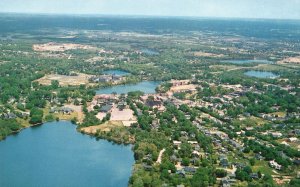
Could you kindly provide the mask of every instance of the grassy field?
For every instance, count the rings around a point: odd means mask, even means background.
[[[103,124],[95,126],[86,127],[79,129],[83,132],[89,134],[94,134],[98,132],[96,131],[107,132],[108,132],[117,127],[123,127],[123,125],[121,121],[108,121]]]
[[[52,74],[46,75],[43,77],[37,80],[36,81],[43,85],[51,85],[51,82],[54,81],[58,81],[61,86],[69,86],[67,85],[78,86],[84,84],[84,85],[89,84],[89,79],[91,76],[92,75],[83,74],[81,73],[76,76],[72,76],[60,75]]]
[[[265,161],[258,161],[256,160],[255,164],[252,168],[253,171],[256,172],[261,171],[261,173],[266,174],[274,175],[275,174],[269,166],[267,162]]]

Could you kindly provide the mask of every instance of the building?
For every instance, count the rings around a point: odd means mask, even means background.
[[[269,161],[269,165],[273,168],[278,169],[276,170],[281,170],[282,168],[283,167],[274,160],[271,161]]]
[[[190,80],[172,80],[169,82],[173,85],[171,86],[175,86],[188,85],[190,82]]]
[[[100,111],[101,112],[106,113],[111,112],[112,106],[113,105],[103,105],[105,106],[101,106]]]
[[[272,132],[271,135],[276,138],[278,138],[282,136],[282,133],[278,132]]]

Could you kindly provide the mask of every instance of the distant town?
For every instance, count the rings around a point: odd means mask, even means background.
[[[44,28],[36,27],[33,23],[32,28],[23,31],[20,17],[14,15],[10,18],[18,23],[15,27],[9,26],[15,32],[0,30],[0,138],[3,144],[12,134],[21,133],[28,128],[51,122],[71,121],[79,132],[100,141],[105,140],[121,145],[131,145],[135,164],[130,168],[125,168],[131,175],[127,182],[131,187],[148,186],[197,186],[300,186],[300,45],[299,40],[300,22],[293,23],[263,21],[268,27],[261,26],[260,22],[232,21],[230,27],[222,24],[229,21],[212,20],[213,26],[204,20],[195,21],[178,19],[174,24],[177,29],[170,31],[166,20],[119,18],[102,19],[103,24],[120,23],[110,30],[105,26],[100,29],[58,25],[54,22],[49,22],[47,27],[56,28],[46,32]],[[133,24],[132,30],[127,29],[120,20]],[[94,28],[98,23],[98,19],[87,20]],[[276,29],[279,25],[286,28],[294,27],[296,34],[289,29]],[[241,28],[241,24],[248,24],[250,30]],[[31,24],[30,17],[22,20]],[[185,22],[193,26],[183,26],[181,22]],[[42,18],[37,17],[35,21],[43,22]],[[0,17],[0,23],[5,21],[5,17]],[[158,25],[150,27],[147,22]]]

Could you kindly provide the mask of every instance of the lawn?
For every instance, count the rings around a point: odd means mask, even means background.
[[[265,161],[260,161],[256,160],[254,167],[253,165],[252,168],[253,172],[256,172],[261,171],[262,174],[269,174],[271,175],[275,174],[269,166],[267,162]]]

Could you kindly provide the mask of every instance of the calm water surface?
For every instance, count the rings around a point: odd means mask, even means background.
[[[240,64],[248,64],[252,63],[265,64],[270,64],[274,63],[272,61],[264,60],[223,60],[225,61],[220,61],[224,63]]]
[[[114,145],[104,140],[97,140],[86,135],[82,135],[76,131],[76,127],[69,122],[65,121],[47,123],[41,126],[23,130],[18,135],[10,136],[5,140],[0,142],[0,187],[25,187],[38,186],[46,187],[50,186],[79,187],[87,186],[91,187],[102,186],[106,187],[109,186],[113,187],[118,186],[127,186],[134,160],[133,152],[131,150],[131,146]]]
[[[130,73],[125,71],[119,70],[106,70],[108,71],[103,71],[103,74],[115,75],[120,76],[125,76],[130,74]]]
[[[156,93],[155,88],[161,83],[157,81],[144,81],[136,84],[132,84],[120,85],[113,86],[105,88],[102,88],[96,91],[97,94],[110,94],[114,92],[118,94],[127,94],[128,92],[135,91],[141,91],[147,94],[149,94]]]
[[[246,75],[251,77],[262,78],[275,78],[279,77],[279,76],[271,72],[263,71],[248,71],[244,73]]]
[[[155,50],[151,49],[143,49],[141,50],[143,54],[144,52],[144,54],[152,56],[159,55],[159,52]]]

